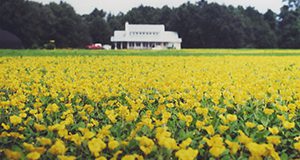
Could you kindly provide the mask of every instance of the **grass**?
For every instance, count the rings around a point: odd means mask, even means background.
[[[193,49],[171,50],[159,50],[161,51],[155,50],[95,50],[73,49],[67,49],[45,50],[9,50],[2,49],[0,52],[0,57],[15,56],[300,56],[300,50],[294,49]]]

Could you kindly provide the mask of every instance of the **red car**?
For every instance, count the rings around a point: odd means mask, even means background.
[[[102,44],[100,43],[95,43],[93,44],[92,44],[85,46],[89,49],[103,49]]]

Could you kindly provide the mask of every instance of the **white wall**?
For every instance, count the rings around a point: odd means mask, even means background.
[[[180,48],[181,50],[181,43],[174,43],[175,48],[179,50]]]

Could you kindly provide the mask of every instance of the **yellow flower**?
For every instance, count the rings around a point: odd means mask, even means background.
[[[230,152],[232,154],[236,154],[236,153],[239,149],[240,147],[238,143],[236,142],[232,142],[228,140],[225,140],[225,142],[229,147],[231,149]]]
[[[221,125],[219,127],[220,133],[224,133],[225,131],[229,129],[229,126]]]
[[[209,111],[207,108],[197,107],[195,110],[197,114],[202,115],[207,115]]]
[[[147,155],[152,152],[153,149],[155,145],[153,141],[147,137],[145,136],[141,136],[143,137],[138,137],[135,139],[139,141],[140,146],[139,146],[141,150],[146,154],[144,155]]]
[[[88,128],[80,128],[77,130],[81,131],[82,135],[83,133],[83,138],[86,139],[90,139],[94,137],[95,135],[95,133],[90,131]]]
[[[191,144],[192,140],[191,138],[188,138],[179,145],[181,149],[185,149],[187,146]]]
[[[275,110],[271,109],[265,108],[263,112],[268,115],[270,115],[275,112],[273,111]]]
[[[48,151],[49,152],[52,154],[57,155],[64,155],[67,150],[67,148],[65,146],[63,141],[59,139],[57,139],[55,143],[54,142],[54,146],[53,144]]]
[[[94,107],[91,105],[86,104],[86,105],[82,107],[89,113],[92,113],[94,111]]]
[[[212,154],[215,158],[216,156],[216,158],[221,156],[221,154],[227,149],[223,146],[215,146],[211,147],[209,151],[211,155]]]
[[[277,118],[282,121],[285,121],[285,117],[282,115],[277,115]]]
[[[280,160],[279,154],[276,152],[274,146],[271,144],[267,144],[266,146],[268,153],[269,157],[270,156],[275,160]]]
[[[51,139],[42,137],[37,137],[36,139],[40,144],[44,146],[47,145],[51,145],[52,143]]]
[[[78,146],[80,146],[82,142],[84,139],[85,138],[81,137],[77,132],[76,134],[68,136],[67,136],[69,140],[73,142]]]
[[[210,125],[206,127],[203,127],[207,132],[209,135],[214,135],[215,132],[213,127],[214,126]]]
[[[276,145],[280,144],[281,142],[281,137],[279,136],[268,136],[267,139],[268,143],[270,143]]]
[[[110,159],[113,160],[117,160],[119,155],[124,152],[120,151],[119,149],[118,151],[114,153],[112,158]]]
[[[97,138],[93,138],[92,140],[88,141],[88,147],[92,154],[96,157],[98,157],[101,151],[106,148],[106,145],[101,139]]]
[[[111,139],[113,140],[109,140],[108,147],[110,150],[113,150],[119,146],[119,142],[115,140]]]
[[[22,127],[22,126],[18,128],[18,131],[24,131],[25,129],[25,127]]]
[[[27,116],[27,114],[25,113],[21,113],[18,115],[22,118],[26,118]]]
[[[201,130],[200,129],[205,125],[205,122],[201,121],[198,121],[197,119],[196,124],[197,129]]]
[[[251,142],[251,143],[246,144],[246,148],[250,151],[252,157],[255,157],[259,159],[263,156],[267,155],[268,152],[267,151],[266,145],[264,144],[259,144]]]
[[[139,114],[135,111],[133,111],[129,112],[129,113],[125,118],[127,122],[131,122],[136,120],[138,118]]]
[[[242,131],[238,131],[240,134],[238,137],[239,142],[245,144],[251,143],[252,141],[252,139],[245,135]]]
[[[287,129],[291,129],[295,127],[295,122],[293,122],[283,121],[283,127]]]
[[[28,112],[33,115],[37,113],[39,111],[37,109],[33,109]]]
[[[179,160],[192,160],[196,159],[196,158],[198,154],[198,150],[195,150],[189,147],[188,149],[181,149],[175,153],[175,156],[178,157]]]
[[[10,122],[15,126],[21,123],[22,122],[22,118],[15,115],[11,116],[10,117]]]
[[[174,104],[172,103],[168,103],[165,105],[169,108],[170,108],[174,107]]]
[[[30,152],[30,153],[26,155],[26,159],[27,158],[31,160],[36,160],[40,158],[41,154],[35,151],[34,152]]]
[[[34,126],[35,128],[38,132],[43,131],[47,129],[45,125],[39,125],[41,124],[34,123]]]
[[[144,158],[142,156],[135,154],[131,155],[126,155],[121,158],[121,160],[143,160]]]
[[[76,160],[76,157],[74,156],[70,156],[58,155],[58,159],[61,160]]]
[[[94,160],[107,160],[107,158],[103,156],[99,157]]]
[[[278,134],[279,132],[279,131],[278,127],[271,127],[273,128],[268,128],[269,131],[274,135]]]
[[[223,140],[220,136],[221,135],[216,135],[210,138],[211,139],[204,138],[205,142],[206,140],[207,145],[211,147],[209,151],[214,157],[217,157],[221,156],[221,155],[226,149],[224,145]]]
[[[167,137],[164,139],[165,138],[159,139],[159,144],[162,146],[166,147],[168,149],[174,149],[172,150],[177,149],[178,149],[178,147],[175,139],[171,138],[167,138]]]
[[[300,140],[300,136],[298,136],[294,138],[294,140],[299,141]]]
[[[253,128],[257,125],[255,123],[251,122],[246,122],[245,126],[246,124],[246,127],[251,128]]]
[[[258,125],[257,128],[260,132],[261,131],[265,128],[263,125]]]
[[[25,142],[24,141],[23,146],[27,151],[34,151],[35,149],[34,145],[32,144],[30,144]]]
[[[55,104],[49,104],[45,110],[47,114],[54,113],[59,111],[59,106],[58,108],[57,104],[53,103]]]
[[[13,160],[19,160],[21,157],[21,153],[19,153],[19,152],[6,149],[4,149],[4,153],[7,158]]]
[[[202,149],[204,146],[204,144],[199,144],[198,147],[200,149]]]
[[[186,115],[185,119],[186,117],[185,121],[186,119],[186,126],[187,124],[188,128],[193,120],[193,117],[190,115]]]
[[[158,141],[158,143],[159,145],[164,147],[168,149],[173,149],[173,150],[178,148],[177,144],[175,139],[171,138],[170,139],[171,133],[166,130],[165,128],[160,127],[156,129],[156,136],[155,136]]]
[[[10,128],[10,126],[5,124],[6,123],[1,123],[1,127],[2,126],[4,130],[9,130]]]
[[[294,148],[300,152],[300,142],[296,142],[298,143],[294,143]]]
[[[218,116],[222,121],[224,124],[228,124],[229,122],[230,121],[226,118],[225,117],[225,116],[221,114],[221,115]]]
[[[237,116],[232,114],[227,114],[226,117],[229,122],[232,122],[237,121]]]
[[[111,129],[112,125],[107,125],[105,126],[104,126],[100,129],[102,130],[99,130],[97,135],[95,136],[98,138],[103,138],[110,135],[110,127]]]

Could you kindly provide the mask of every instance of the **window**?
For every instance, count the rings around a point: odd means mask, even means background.
[[[155,46],[155,45],[152,41],[150,44],[151,49],[152,48],[156,47]]]
[[[129,42],[129,47],[134,47],[134,43],[133,42]]]
[[[147,42],[143,42],[143,47],[148,47],[148,43]]]
[[[136,44],[137,47],[140,47],[141,45],[140,41],[139,43],[138,41]]]

